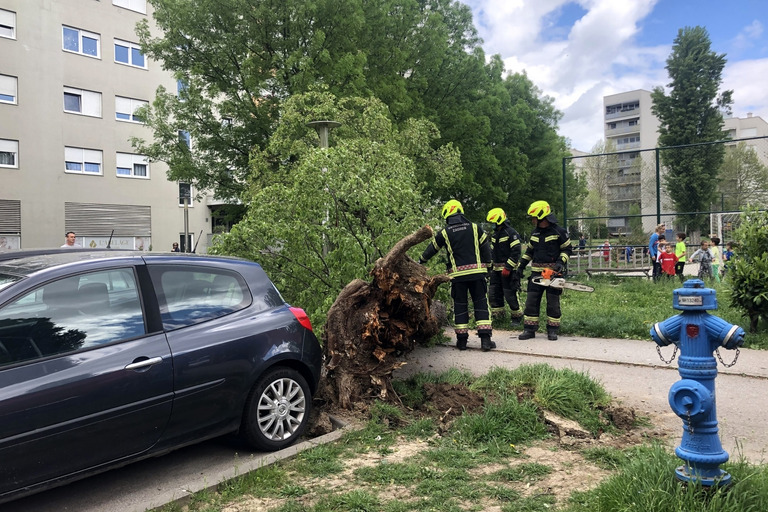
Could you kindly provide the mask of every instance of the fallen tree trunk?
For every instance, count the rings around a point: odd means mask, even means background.
[[[324,378],[319,397],[348,410],[356,403],[376,398],[383,400],[397,400],[391,384],[393,371],[404,364],[399,357],[412,351],[417,343],[424,343],[441,331],[445,315],[444,307],[436,307],[433,298],[438,286],[449,281],[448,275],[428,276],[427,269],[406,255],[408,249],[432,237],[432,228],[426,226],[400,240],[384,257],[377,260],[370,274],[374,277],[371,283],[358,279],[348,284],[341,292],[328,312],[324,335]]]

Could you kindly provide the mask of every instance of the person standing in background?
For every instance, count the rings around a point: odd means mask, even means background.
[[[171,252],[180,252],[179,246],[177,242],[173,242]]]
[[[658,262],[658,247],[659,235],[665,232],[665,224],[658,224],[654,232],[650,237],[648,247],[648,251],[652,264],[653,269],[652,272],[652,277],[655,283],[658,279],[658,278],[661,273],[661,268]]]
[[[676,236],[677,239],[675,247],[675,254],[678,259],[675,265],[675,273],[679,278],[682,283],[683,280],[683,274],[686,258],[686,252],[687,248],[684,241],[687,236],[685,232],[678,232]]]
[[[712,255],[712,270],[713,276],[716,282],[720,283],[720,270],[722,262],[721,250],[719,246],[720,240],[717,236],[711,237],[711,242],[710,251]]]
[[[61,248],[70,249],[78,248],[82,248],[81,244],[76,243],[76,235],[73,231],[68,231],[65,236],[65,244],[61,246]]]

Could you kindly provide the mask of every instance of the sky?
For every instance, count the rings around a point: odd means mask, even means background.
[[[768,120],[768,0],[459,0],[472,8],[474,24],[483,40],[483,47],[487,55],[500,54],[508,72],[525,72],[544,95],[553,98],[555,107],[563,113],[558,132],[570,140],[571,147],[586,152],[603,139],[603,96],[627,91],[665,86],[670,82],[665,65],[680,28],[698,26],[706,27],[712,43],[711,50],[719,54],[726,54],[727,63],[723,72],[721,90],[733,90],[733,116],[745,118],[748,112]]]

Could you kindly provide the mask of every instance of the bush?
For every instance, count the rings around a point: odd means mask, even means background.
[[[756,332],[759,320],[768,318],[768,212],[750,208],[742,214],[740,225],[734,234],[739,242],[739,246],[729,264],[728,274],[732,282],[731,305],[744,312],[750,321],[750,332]]]

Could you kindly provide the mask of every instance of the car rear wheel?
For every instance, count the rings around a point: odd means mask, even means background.
[[[307,427],[311,406],[311,396],[308,384],[304,378],[298,371],[288,368],[277,368],[269,371],[259,379],[252,389],[246,403],[241,432],[246,441],[256,449],[264,451],[275,451],[288,446],[301,436]]]

